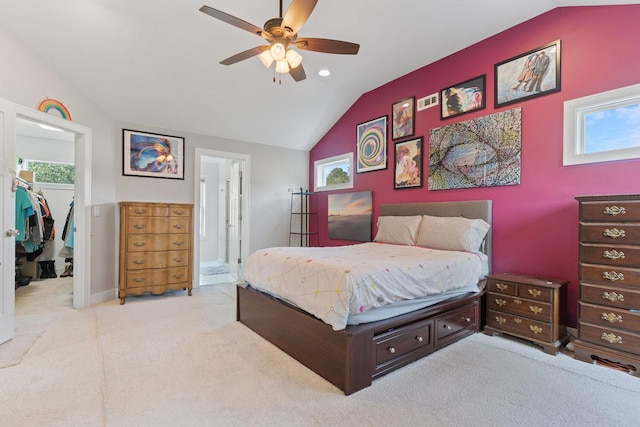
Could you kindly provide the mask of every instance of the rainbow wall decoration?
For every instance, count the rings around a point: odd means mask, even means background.
[[[64,119],[71,121],[71,116],[69,110],[60,102],[54,99],[46,98],[39,103],[37,109],[43,112],[48,113],[52,110],[60,114],[60,116]]]

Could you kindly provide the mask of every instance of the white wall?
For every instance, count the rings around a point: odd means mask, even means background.
[[[116,289],[117,281],[117,257],[118,227],[117,202],[122,200],[163,201],[193,203],[195,187],[198,181],[194,177],[195,148],[198,147],[250,155],[251,160],[250,205],[250,251],[267,246],[286,245],[288,238],[288,220],[289,188],[298,188],[308,184],[308,152],[290,150],[189,133],[185,130],[165,130],[142,125],[116,121],[106,114],[71,83],[51,68],[0,26],[0,51],[4,59],[0,72],[0,96],[14,103],[35,109],[44,97],[60,100],[68,108],[74,122],[92,129],[92,166],[91,188],[92,206],[99,206],[100,216],[91,218],[91,260],[92,278],[90,293],[94,295]],[[186,138],[185,157],[185,180],[173,180],[122,176],[122,128],[184,136]]]

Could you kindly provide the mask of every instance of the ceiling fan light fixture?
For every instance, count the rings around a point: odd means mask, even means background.
[[[275,61],[279,61],[285,58],[286,53],[286,49],[284,45],[280,42],[276,42],[271,45],[270,50],[272,56]]]
[[[301,64],[303,57],[297,52],[291,49],[288,49],[286,54],[286,58],[288,63],[291,68],[295,68],[299,66]]]
[[[281,59],[276,62],[276,66],[275,71],[278,73],[285,74],[289,72],[290,68],[288,63],[286,59]]]
[[[271,54],[270,50],[266,50],[260,54],[259,57],[260,60],[266,68],[269,68],[274,61],[273,57]]]

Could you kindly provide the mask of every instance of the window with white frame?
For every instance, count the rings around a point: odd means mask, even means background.
[[[640,84],[634,85],[564,102],[564,151],[563,162],[564,166],[571,165],[640,158]]]
[[[314,161],[315,178],[314,183],[314,191],[323,191],[343,189],[353,188],[353,152]]]
[[[68,185],[74,185],[75,179],[75,164],[67,163],[25,159],[22,160],[21,169],[32,171],[34,172],[34,181],[37,183],[57,184]]]

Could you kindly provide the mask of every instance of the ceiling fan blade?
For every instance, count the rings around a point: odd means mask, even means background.
[[[281,27],[288,27],[292,29],[294,34],[297,33],[307,20],[315,7],[317,3],[317,0],[293,0],[286,13],[283,18]]]
[[[305,38],[296,40],[293,44],[300,49],[326,53],[354,55],[358,53],[360,45],[354,43],[336,40],[315,38]]]
[[[301,81],[307,78],[303,67],[301,63],[295,68],[291,68],[289,72],[289,73],[293,79],[297,82]]]
[[[208,6],[204,5],[199,10],[204,13],[208,15],[217,19],[246,31],[253,33],[260,36],[263,31],[263,29],[236,17],[228,14],[219,10],[212,8]]]
[[[232,56],[220,62],[220,64],[225,65],[231,65],[235,63],[239,62],[252,57],[258,55],[269,48],[269,46],[261,45],[263,46],[258,46],[247,50]]]

